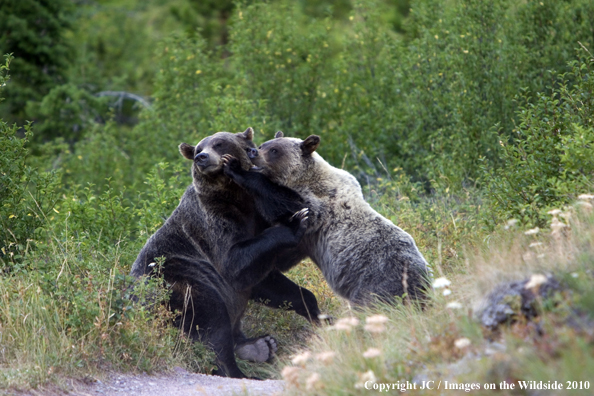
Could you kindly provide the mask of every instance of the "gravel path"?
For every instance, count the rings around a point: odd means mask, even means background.
[[[131,374],[113,374],[102,381],[82,383],[72,383],[67,392],[57,392],[43,389],[17,394],[21,396],[55,395],[98,396],[122,396],[126,395],[143,396],[224,396],[242,395],[263,396],[281,395],[284,388],[284,381],[278,380],[268,380],[262,381],[242,379],[234,379],[208,375],[190,373],[181,368],[177,367],[171,373],[155,376],[144,374],[135,375]]]

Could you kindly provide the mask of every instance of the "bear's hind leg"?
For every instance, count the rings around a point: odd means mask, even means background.
[[[320,312],[315,295],[307,289],[299,286],[277,270],[273,270],[265,279],[252,289],[251,299],[260,301],[266,306],[277,309],[286,307],[307,319],[309,321],[315,324],[320,324],[319,318]]]
[[[207,265],[199,266],[191,262],[171,260],[166,270],[165,277],[173,286],[172,294],[170,300],[171,308],[182,313],[176,319],[176,324],[195,341],[200,341],[215,352],[218,369],[212,374],[236,378],[246,378],[246,375],[238,367],[235,358],[233,329],[227,307],[221,293],[224,293],[223,281],[215,271],[208,271],[212,268]]]
[[[235,347],[235,352],[240,359],[260,363],[271,360],[278,349],[275,339],[269,335],[258,337],[244,340]]]

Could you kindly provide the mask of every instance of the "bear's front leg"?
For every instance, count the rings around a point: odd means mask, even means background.
[[[243,176],[245,172],[241,167],[240,161],[236,158],[229,154],[224,154],[221,158],[223,165],[223,170],[226,175],[233,180],[237,182],[243,179]]]
[[[289,226],[279,225],[268,228],[255,237],[250,239],[239,242],[233,245],[223,263],[224,277],[237,290],[243,290],[254,287],[264,279],[274,268],[274,262],[280,251],[297,247],[307,228],[308,210],[302,209],[294,215],[293,223]]]

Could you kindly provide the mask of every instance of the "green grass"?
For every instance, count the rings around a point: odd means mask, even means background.
[[[91,242],[83,237],[59,238],[57,234],[50,233],[49,238],[41,243],[35,253],[31,253],[21,265],[29,269],[6,272],[0,280],[0,339],[2,347],[0,357],[0,388],[25,389],[49,382],[58,383],[68,377],[80,377],[98,374],[107,370],[158,372],[172,366],[174,361],[183,360],[191,367],[194,346],[168,324],[171,318],[164,305],[153,305],[142,303],[143,299],[167,300],[167,293],[156,280],[136,287],[135,292],[140,298],[140,303],[133,305],[129,299],[129,286],[132,280],[126,276],[129,264],[120,260],[126,256],[116,247],[105,249],[100,240]],[[206,361],[200,361],[193,366],[205,369]],[[207,353],[200,353],[200,358],[208,357]]]

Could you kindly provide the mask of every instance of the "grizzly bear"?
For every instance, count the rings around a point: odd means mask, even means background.
[[[222,156],[227,153],[238,159],[241,168],[246,170],[253,166],[249,157],[258,153],[252,140],[254,131],[250,128],[242,133],[219,132],[202,140],[196,147],[183,143],[179,146],[182,155],[193,162],[192,170],[193,182],[186,190],[178,206],[164,224],[146,243],[132,266],[131,275],[137,277],[153,275],[155,259],[165,257],[161,272],[165,280],[171,287],[170,307],[180,313],[175,322],[193,339],[202,341],[215,351],[218,368],[216,374],[240,378],[245,377],[236,364],[234,352],[242,359],[262,362],[268,360],[276,350],[276,342],[271,336],[265,336],[247,340],[241,331],[240,323],[249,299],[264,299],[269,306],[279,307],[288,304],[298,313],[313,321],[317,320],[319,310],[315,298],[311,292],[296,285],[278,271],[275,264],[293,257],[284,253],[297,246],[307,228],[307,209],[299,203],[299,195],[295,199],[296,212],[287,218],[276,218],[269,213],[263,216],[258,212],[251,196],[224,174]]]
[[[331,166],[316,151],[321,139],[313,134],[304,140],[283,137],[282,132],[278,132],[275,138],[259,146],[259,155],[251,159],[258,168],[233,179],[253,195],[257,201],[264,198],[260,192],[263,176],[269,178],[271,182],[289,187],[305,199],[305,204],[310,210],[308,229],[298,247],[293,250],[309,256],[321,270],[330,286],[336,293],[357,305],[367,305],[375,300],[392,301],[394,296],[408,295],[414,299],[423,300],[430,286],[428,265],[411,236],[375,211],[364,199],[360,185],[352,175],[345,171]],[[265,206],[265,202],[256,205]]]

